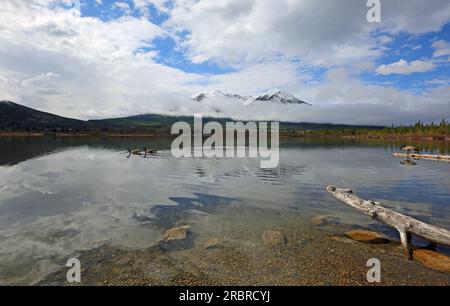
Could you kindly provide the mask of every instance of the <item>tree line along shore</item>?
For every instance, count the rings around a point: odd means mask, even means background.
[[[391,125],[390,127],[378,128],[354,128],[348,127],[333,129],[323,129],[303,131],[291,131],[292,134],[308,135],[315,136],[340,136],[349,137],[388,138],[412,138],[436,140],[450,140],[450,121],[443,119],[438,123],[433,122],[426,124],[420,121],[419,121],[413,125],[401,125],[397,126]]]
[[[438,123],[433,122],[429,123],[418,122],[413,125],[404,125],[385,127],[367,127],[340,125],[330,127],[325,123],[322,128],[319,123],[312,128],[304,127],[305,124],[283,123],[280,124],[280,137],[321,137],[366,138],[397,139],[440,140],[446,141],[450,140],[450,121],[443,119]],[[49,126],[28,126],[22,124],[16,125],[0,126],[0,136],[8,137],[21,136],[40,137],[49,135],[62,137],[67,136],[91,137],[92,136],[109,136],[113,137],[128,136],[145,137],[170,136],[170,126],[158,126],[150,127],[146,126],[118,127],[104,127],[78,126],[74,127],[68,126],[59,127]]]

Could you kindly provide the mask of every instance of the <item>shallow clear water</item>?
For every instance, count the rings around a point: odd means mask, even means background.
[[[405,166],[390,154],[403,144],[376,142],[361,142],[337,140],[296,140],[282,141],[279,168],[271,170],[260,169],[258,159],[176,159],[171,156],[169,140],[157,139],[2,138],[0,142],[0,283],[34,282],[56,268],[58,260],[72,256],[81,250],[88,250],[107,242],[122,248],[147,248],[157,244],[165,230],[180,224],[197,224],[204,236],[224,235],[239,228],[281,226],[285,223],[298,222],[299,226],[307,224],[310,217],[327,214],[336,215],[346,224],[375,228],[390,235],[394,234],[390,229],[372,221],[333,198],[324,189],[331,184],[352,189],[363,198],[382,201],[384,205],[435,225],[450,228],[450,163],[418,160],[416,166]],[[146,159],[136,156],[127,157],[126,148],[140,148],[145,146],[159,149],[159,153]],[[428,151],[448,153],[448,144],[421,144]]]

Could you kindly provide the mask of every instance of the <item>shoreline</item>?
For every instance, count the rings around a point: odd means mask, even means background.
[[[364,140],[401,140],[422,141],[450,141],[450,135],[436,136],[430,136],[408,135],[385,135],[381,136],[367,135],[281,135],[280,133],[280,138],[289,138],[287,139],[296,138],[305,138],[328,139],[340,139],[359,140],[363,139]]]
[[[157,137],[166,136],[165,134],[163,135],[152,133],[43,133],[37,132],[39,133],[17,132],[1,132],[0,137],[62,137],[60,138],[69,137],[83,137],[87,138],[92,137]]]
[[[280,138],[285,139],[299,139],[303,138],[314,139],[337,139],[360,140],[399,140],[422,141],[450,141],[450,135],[429,136],[411,135],[385,135],[381,136],[367,135],[309,135],[307,134],[295,135],[280,133]],[[0,132],[0,137],[59,137],[63,138],[76,137],[84,138],[95,137],[150,137],[148,138],[165,137],[170,138],[177,135],[172,135],[164,133],[159,134],[157,133],[98,133],[94,132],[90,133],[56,133],[34,132]]]

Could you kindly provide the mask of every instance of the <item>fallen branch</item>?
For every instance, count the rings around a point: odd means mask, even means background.
[[[408,153],[393,153],[393,156],[396,157],[406,158],[421,159],[431,160],[438,161],[443,161],[450,162],[450,155],[436,155],[426,154]]]
[[[396,229],[399,233],[402,246],[404,250],[404,254],[408,259],[412,260],[412,254],[411,235],[414,234],[434,244],[438,244],[450,246],[450,231],[422,222],[410,217],[385,208],[378,202],[370,201],[362,199],[353,194],[352,190],[348,189],[343,189],[332,186],[328,186],[327,191],[334,195],[338,199],[375,219],[385,223]]]

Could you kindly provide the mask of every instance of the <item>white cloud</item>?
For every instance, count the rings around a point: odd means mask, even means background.
[[[402,0],[392,0],[388,1],[381,1],[382,9],[382,19],[379,26],[390,33],[395,34],[402,32],[417,34],[439,31],[449,20],[450,12],[450,2],[446,0],[430,0],[426,1],[418,0],[410,0],[406,1]]]
[[[301,57],[310,63],[319,64],[334,64],[340,61],[376,55],[375,44],[370,42],[368,35],[371,25],[365,21],[366,8],[365,3],[358,1],[344,7],[340,1],[330,1],[325,5],[316,1],[290,1],[286,0],[274,1],[241,0],[207,1],[181,1],[175,1],[170,20],[165,25],[177,31],[188,31],[189,35],[181,41],[181,46],[187,50],[190,59],[194,62],[200,63],[207,60],[212,60],[233,64],[258,61],[264,58],[272,58],[277,57],[281,54],[289,58]],[[361,20],[353,17],[361,14]]]
[[[450,42],[443,40],[438,40],[433,43],[432,46],[435,50],[435,51],[433,54],[434,57],[449,56],[450,56]]]
[[[377,37],[378,42],[383,45],[385,45],[391,43],[393,41],[393,37],[388,35],[380,35],[382,36]]]
[[[25,2],[9,0],[3,0],[0,9],[0,74],[9,81],[2,85],[2,98],[10,98],[20,103],[68,116],[86,118],[127,115],[152,111],[164,111],[178,100],[171,97],[184,92],[183,83],[200,79],[203,77],[186,73],[152,62],[155,52],[143,53],[137,52],[140,48],[149,46],[154,38],[162,34],[162,29],[143,18],[125,17],[106,22],[90,17],[81,17],[77,10],[50,9],[39,0]],[[58,82],[58,91],[49,91],[48,85],[37,86],[36,81],[54,75],[60,76],[47,82]]]
[[[143,113],[166,113],[189,114],[206,111],[199,105],[193,105],[188,97],[201,91],[219,89],[233,93],[256,94],[272,87],[280,87],[313,104],[314,108],[296,107],[279,108],[275,107],[246,109],[231,107],[226,111],[229,116],[327,122],[358,123],[385,123],[437,119],[443,116],[449,117],[449,87],[441,86],[419,95],[414,95],[389,86],[368,85],[358,80],[357,75],[360,71],[373,70],[373,59],[385,50],[370,33],[375,27],[365,21],[365,1],[354,1],[355,5],[343,5],[342,0],[326,2],[285,0],[281,1],[232,0],[216,1],[175,1],[173,9],[163,0],[134,0],[135,7],[145,13],[150,4],[169,14],[169,21],[162,28],[143,17],[127,16],[108,21],[83,16],[75,9],[48,8],[48,3],[59,3],[66,0],[31,0],[27,1],[1,0],[0,8],[0,99],[9,99],[29,106],[67,116],[86,119],[122,116]],[[176,37],[194,61],[213,60],[219,63],[230,63],[236,68],[235,72],[214,75],[185,72],[156,62],[157,51],[142,52],[151,47],[155,38],[174,33],[173,30],[186,30],[190,33],[186,38]],[[444,20],[440,12],[447,12],[448,1],[429,1],[426,9],[417,1],[411,0],[409,6],[395,13],[385,8],[382,26],[397,24],[391,31],[406,30],[415,34],[438,29]],[[317,65],[347,67],[338,69],[330,69],[323,80],[316,77]],[[435,19],[422,18],[418,21],[422,9],[427,10]],[[416,69],[423,64],[407,63],[408,69]],[[400,1],[382,2],[389,8]]]
[[[126,14],[130,14],[132,12],[131,8],[129,4],[125,2],[114,2],[113,6],[122,11]]]
[[[59,84],[58,80],[60,77],[59,75],[51,72],[47,72],[49,73],[44,73],[24,80],[19,83],[19,88],[26,90],[30,90],[37,93],[50,96],[52,95],[56,95],[61,93],[60,89],[61,84]]]
[[[450,114],[449,100],[450,94],[450,86],[443,86],[429,91],[425,91],[420,94],[414,94],[399,90],[392,86],[369,85],[352,76],[346,69],[334,69],[328,72],[323,83],[315,88],[311,88],[309,101],[314,101],[315,105],[304,118],[319,122],[328,121],[334,122],[386,124],[397,123],[412,123],[418,120],[431,121],[437,121],[443,118],[449,118]]]
[[[168,0],[133,0],[134,7],[143,15],[145,16],[149,16],[148,7],[151,6],[155,7],[159,12],[167,13],[169,10],[168,5],[170,1]]]
[[[429,61],[417,60],[409,62],[402,59],[396,62],[389,64],[384,64],[379,66],[376,71],[377,73],[382,75],[399,74],[407,75],[409,74],[429,71],[434,69],[436,67],[434,63]]]
[[[437,86],[445,86],[450,84],[450,79],[430,79],[432,80],[428,80],[424,83]]]
[[[172,29],[189,33],[180,42],[180,46],[187,50],[189,59],[196,63],[212,60],[237,65],[247,62],[257,62],[262,59],[276,58],[281,55],[287,58],[300,58],[310,64],[330,66],[344,64],[350,61],[371,58],[380,54],[382,47],[371,36],[372,31],[382,31],[392,34],[403,32],[415,34],[439,30],[450,18],[450,2],[446,0],[433,0],[425,2],[421,0],[394,0],[382,2],[382,22],[370,24],[366,19],[367,10],[366,1],[356,0],[334,0],[312,1],[288,0],[271,1],[267,0],[229,0],[217,1],[175,0],[166,26]],[[387,43],[389,35],[381,36],[381,44]]]

